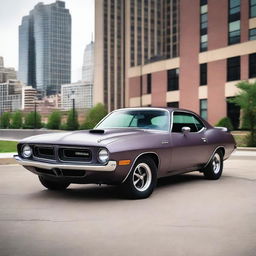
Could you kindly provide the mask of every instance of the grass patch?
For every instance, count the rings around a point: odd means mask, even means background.
[[[238,147],[246,147],[247,145],[248,138],[249,132],[247,131],[232,131],[232,134],[234,137]]]
[[[13,141],[1,141],[0,139],[0,153],[8,153],[17,152],[17,143],[19,142]]]

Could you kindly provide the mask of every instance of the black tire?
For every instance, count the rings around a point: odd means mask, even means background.
[[[151,158],[147,157],[141,157],[135,162],[134,166],[129,175],[121,186],[121,189],[124,196],[131,199],[143,199],[149,197],[152,193],[156,185],[157,179],[157,168],[155,163]]]
[[[71,183],[65,182],[58,182],[50,180],[42,176],[38,176],[40,181],[43,186],[50,190],[65,190],[70,184]]]
[[[222,174],[223,168],[223,155],[221,151],[219,150],[215,152],[211,160],[208,164],[203,171],[205,178],[212,180],[216,180],[220,178]]]

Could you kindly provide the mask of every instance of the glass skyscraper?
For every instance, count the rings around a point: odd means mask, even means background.
[[[71,77],[71,16],[68,9],[65,8],[65,2],[61,1],[55,1],[57,2],[45,6],[43,3],[39,3],[30,11],[29,15],[22,18],[22,23],[19,27],[19,79],[26,84],[32,86],[44,94],[48,95],[60,93],[61,89],[61,84],[65,84],[70,83]]]

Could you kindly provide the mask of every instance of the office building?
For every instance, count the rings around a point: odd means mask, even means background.
[[[61,84],[66,83],[70,83],[71,75],[71,17],[68,9],[65,8],[65,2],[61,1],[57,1],[54,3],[46,5],[40,2],[30,11],[29,15],[22,18],[22,22],[19,28],[19,79],[27,85],[30,85],[45,95],[50,95],[60,93],[61,89]]]
[[[100,102],[104,103],[109,111],[119,108],[124,106],[125,102],[125,62],[124,64],[125,57],[124,53],[125,49],[125,23],[125,7],[126,1],[104,0],[96,0],[95,3],[95,65],[94,94],[94,104]]]
[[[1,55],[0,57],[0,83],[6,83],[9,79],[14,80],[12,79],[16,79],[17,75],[17,74],[14,68],[10,68],[4,67],[4,59]]]
[[[95,7],[96,17],[95,24],[96,28],[95,35],[95,91],[100,92],[95,98],[95,102],[101,102],[107,105],[109,110],[123,106],[129,107],[142,106],[170,106],[190,109],[200,114],[212,124],[226,116],[230,117],[235,127],[239,127],[239,108],[226,100],[235,96],[238,91],[234,85],[243,80],[256,81],[256,0],[224,0],[220,1],[210,0],[180,0],[127,0],[124,5],[115,0],[95,0]],[[121,79],[122,83],[114,83],[118,80],[108,78],[117,76],[122,68]],[[118,43],[122,46],[121,54],[117,54]],[[120,100],[124,100],[121,105],[111,103]],[[121,60],[117,61],[117,56],[121,56]],[[118,31],[119,24],[122,29]]]
[[[87,109],[92,108],[93,104],[92,99],[92,91],[93,85],[89,83],[83,82],[76,82],[78,83],[66,84],[62,85],[61,90],[61,101],[62,109],[64,110],[68,110],[72,109],[73,105],[73,98],[74,100],[76,109]]]
[[[89,83],[93,84],[94,80],[94,43],[92,40],[86,47],[84,51],[83,61],[82,74],[82,81],[85,81]]]
[[[22,106],[22,98],[21,87],[20,83],[16,80],[8,80],[8,81],[4,83],[0,83],[0,115],[4,112],[10,112],[18,110],[20,110]]]

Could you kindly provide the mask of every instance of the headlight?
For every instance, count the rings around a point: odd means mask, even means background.
[[[105,149],[101,149],[98,154],[98,158],[100,162],[105,164],[109,159],[109,152]]]
[[[28,145],[24,145],[22,148],[22,156],[25,158],[29,158],[32,154],[32,148]]]

